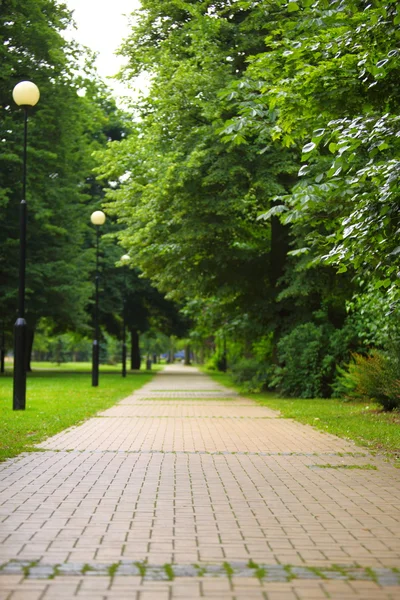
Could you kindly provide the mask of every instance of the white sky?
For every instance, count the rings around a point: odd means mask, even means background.
[[[116,95],[128,93],[119,83],[107,78],[116,74],[123,63],[123,58],[114,54],[129,31],[127,14],[140,7],[140,0],[63,0],[70,10],[74,10],[73,17],[78,29],[73,29],[69,34],[73,39],[99,53],[96,64],[99,73],[114,91]]]

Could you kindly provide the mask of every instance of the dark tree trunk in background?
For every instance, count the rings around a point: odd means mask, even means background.
[[[279,279],[284,275],[287,258],[287,253],[289,249],[289,226],[282,224],[277,217],[272,217],[271,222],[270,274],[270,279],[271,285],[274,289],[275,299],[281,290],[279,283]],[[277,364],[277,344],[281,335],[281,328],[285,320],[289,316],[286,308],[275,304],[277,326],[275,328],[273,334],[273,345],[272,358],[274,363]]]
[[[190,345],[186,345],[185,348],[185,353],[184,364],[188,366],[191,364],[191,354]]]
[[[139,335],[137,329],[132,329],[131,332],[131,369],[136,370],[140,369],[141,359],[140,355],[139,340]]]
[[[270,270],[270,280],[272,285],[276,286],[279,279],[283,276],[287,258],[287,253],[289,249],[289,226],[281,224],[281,223],[277,217],[271,217],[271,240],[270,259],[271,263]]]

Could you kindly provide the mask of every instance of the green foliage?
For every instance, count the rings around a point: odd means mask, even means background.
[[[1,152],[0,187],[0,227],[2,243],[0,247],[0,311],[6,323],[6,332],[11,331],[17,303],[19,235],[18,209],[21,198],[23,142],[23,111],[11,100],[14,84],[26,79],[34,81],[40,89],[40,101],[29,113],[27,163],[27,197],[28,217],[27,230],[26,315],[29,331],[33,332],[38,321],[43,317],[50,318],[58,334],[73,329],[84,333],[88,320],[87,309],[93,289],[90,276],[94,266],[94,232],[89,223],[90,214],[102,196],[101,188],[94,182],[92,171],[95,164],[93,153],[111,139],[120,137],[126,125],[104,85],[97,77],[93,67],[93,57],[75,43],[64,40],[64,33],[72,19],[66,5],[47,0],[4,0],[1,5],[0,36],[1,40],[0,99],[2,110],[0,125]],[[11,346],[11,335],[6,335],[7,347]]]
[[[214,353],[206,360],[205,365],[204,365],[207,372],[212,371],[219,371],[219,370],[218,366],[221,359],[220,355],[216,353]]]
[[[273,354],[273,335],[269,334],[261,337],[252,344],[252,352],[255,358],[260,362],[271,362]]]
[[[277,112],[274,136],[284,144],[295,144],[302,149],[303,164],[299,170],[299,180],[288,195],[281,197],[279,211],[282,222],[291,225],[295,252],[308,252],[310,265],[313,259],[334,265],[341,272],[352,271],[362,285],[371,284],[377,289],[384,288],[395,299],[399,298],[400,282],[397,277],[399,248],[396,234],[399,224],[398,179],[399,167],[399,103],[397,89],[400,54],[397,48],[400,37],[398,13],[394,2],[382,0],[372,3],[333,0],[330,4],[320,0],[312,4],[302,1],[303,10],[295,14],[296,23],[289,19],[276,36],[270,35],[270,50],[253,58],[247,72],[250,89],[260,88],[260,103]],[[262,128],[256,117],[251,118],[244,98],[240,104],[241,119],[247,119],[247,130],[252,132],[257,125]]]
[[[377,402],[383,406],[384,410],[390,411],[396,408],[400,407],[400,362],[397,354],[391,356],[375,350],[369,356],[365,356],[358,354],[353,354],[353,359],[348,365],[347,370],[343,369],[339,369],[337,380],[335,387],[335,393],[339,394],[343,393],[347,398],[365,401],[372,400]]]
[[[303,323],[294,328],[278,342],[277,351],[278,364],[273,369],[273,378],[269,383],[269,387],[275,387],[284,395],[304,398],[327,397],[331,396],[331,385],[334,379],[336,366],[345,362],[348,358],[351,347],[354,342],[354,331],[350,320],[342,329],[335,329],[326,318],[322,321]]]
[[[216,351],[216,362],[221,355],[220,336],[228,338],[228,357],[251,382],[273,359],[278,361],[272,381],[284,392],[300,396],[329,395],[337,366],[349,360],[349,350],[364,350],[367,345],[385,347],[390,336],[389,324],[399,299],[399,145],[399,14],[394,2],[381,0],[371,3],[350,0],[277,2],[204,2],[143,0],[130,35],[121,49],[128,61],[123,76],[127,81],[145,71],[151,72],[150,94],[135,106],[135,123],[131,135],[100,152],[99,177],[108,185],[106,208],[120,222],[119,240],[139,269],[162,292],[178,300],[195,325],[190,338],[205,356]],[[235,357],[256,357],[250,369]]]
[[[296,396],[307,398],[324,396],[324,376],[322,369],[323,353],[326,347],[327,337],[323,328],[312,323],[306,323],[298,326],[280,340],[278,344],[278,357],[281,364],[275,368],[275,378],[271,381],[270,386],[277,386],[283,395]]]
[[[269,229],[255,218],[262,207],[268,206],[271,195],[284,192],[286,187],[279,177],[288,167],[282,164],[282,152],[258,154],[259,143],[245,148],[225,143],[219,131],[230,111],[229,98],[223,95],[224,88],[240,76],[245,67],[245,57],[253,49],[264,47],[261,9],[255,15],[238,4],[229,7],[224,4],[183,2],[181,11],[172,3],[150,1],[144,2],[130,37],[122,49],[129,61],[124,77],[137,74],[151,64],[152,82],[149,95],[139,103],[140,120],[129,138],[108,148],[101,156],[100,177],[106,181],[122,181],[118,188],[107,192],[107,211],[116,215],[123,228],[119,236],[121,243],[146,276],[171,297],[188,304],[198,298],[212,306],[219,304],[225,317],[230,310],[232,319],[246,312],[269,319],[268,307],[265,299],[271,296],[268,254],[271,236]]]
[[[92,352],[92,341],[82,335],[75,333],[56,334],[54,330],[54,324],[50,320],[42,319],[38,324],[35,334],[34,343],[34,350],[32,354],[33,360],[46,361],[54,362],[59,364],[64,362],[73,361],[90,361]]]
[[[261,391],[266,386],[268,377],[268,365],[265,363],[260,363],[256,358],[243,358],[233,363],[230,367],[233,381],[235,384],[239,386],[242,391],[255,393]]]
[[[163,333],[155,330],[156,329],[150,329],[149,331],[141,335],[140,340],[140,346],[144,354],[150,356],[154,355],[158,356],[162,354],[166,354],[170,351],[171,342],[169,337]]]
[[[368,348],[374,347],[390,349],[394,340],[400,338],[400,329],[399,312],[397,308],[397,304],[394,300],[393,296],[383,289],[376,289],[370,284],[365,287],[365,291],[354,295],[352,299],[346,302],[347,309],[358,337],[364,346]]]

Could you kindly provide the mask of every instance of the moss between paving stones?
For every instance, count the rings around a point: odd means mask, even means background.
[[[40,564],[36,561],[29,562],[14,560],[0,566],[0,575],[18,574],[23,575],[28,579],[55,579],[57,575],[68,576],[108,576],[112,578],[118,576],[140,576],[146,581],[171,581],[184,577],[216,577],[220,578],[245,577],[254,577],[267,582],[289,582],[296,579],[311,580],[371,581],[383,586],[395,586],[400,585],[400,571],[395,568],[377,568],[343,565],[333,565],[329,567],[298,566],[274,564],[275,565],[259,564],[251,560],[247,562],[225,562],[221,564],[208,564],[178,565],[169,563],[162,565],[149,565],[144,562],[121,561],[117,563],[106,564],[92,563],[67,563],[55,565]]]

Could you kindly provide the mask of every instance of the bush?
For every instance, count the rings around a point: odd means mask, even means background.
[[[253,358],[243,358],[236,361],[231,367],[232,380],[245,392],[260,392],[266,385],[268,377],[268,365]]]
[[[204,365],[206,370],[211,371],[217,371],[218,369],[218,361],[219,359],[217,354],[213,354],[211,357],[206,360],[205,365]]]
[[[315,315],[322,323],[309,322],[298,325],[278,342],[277,349],[277,365],[273,367],[273,376],[269,387],[276,387],[282,395],[303,398],[330,397],[332,393],[331,387],[335,378],[336,366],[348,362],[350,355],[350,348],[354,343],[355,333],[351,322],[347,321],[342,328],[336,329],[321,311]]]
[[[303,398],[310,398],[324,395],[323,374],[322,365],[323,353],[326,343],[323,327],[310,323],[306,323],[298,326],[280,340],[278,344],[278,360],[279,364],[274,370],[274,378],[271,385],[277,385],[281,394]]]
[[[342,394],[348,399],[363,400],[374,400],[383,406],[384,410],[390,411],[396,408],[400,407],[400,363],[397,356],[391,356],[382,352],[374,351],[371,355],[365,356],[358,354],[354,354],[352,362],[349,364],[347,370],[342,369],[338,370],[338,376],[334,387],[336,396]]]

